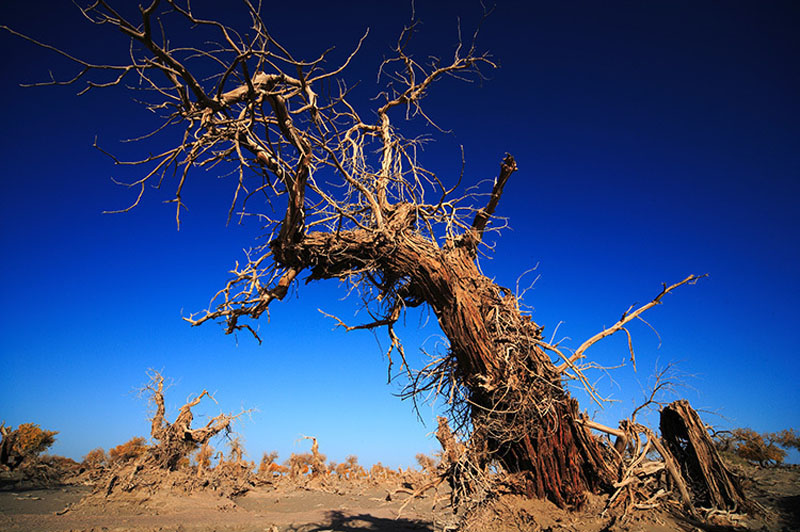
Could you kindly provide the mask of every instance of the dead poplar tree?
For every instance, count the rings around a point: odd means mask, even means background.
[[[138,194],[126,211],[137,205],[147,185],[168,183],[173,172],[177,177],[172,201],[180,224],[184,188],[192,183],[192,170],[219,167],[232,183],[229,217],[256,214],[266,225],[267,243],[253,249],[204,312],[186,319],[193,325],[221,319],[229,333],[245,329],[257,336],[252,325],[299,280],[340,279],[360,295],[374,321],[355,325],[339,324],[350,330],[385,328],[392,343],[388,351],[390,370],[396,358],[409,377],[408,396],[433,391],[447,399],[454,428],[470,432],[465,452],[471,470],[479,470],[495,459],[515,477],[519,491],[534,497],[547,497],[560,506],[580,505],[586,492],[608,489],[613,479],[610,454],[581,421],[577,403],[566,391],[564,381],[569,375],[597,397],[580,364],[586,350],[603,337],[625,329],[628,324],[678,286],[696,281],[696,275],[663,289],[651,303],[625,313],[618,323],[584,343],[572,354],[545,342],[540,325],[534,323],[511,291],[483,275],[475,262],[486,232],[498,227],[492,223],[506,184],[518,168],[511,154],[502,158],[492,187],[477,193],[463,192],[460,177],[437,175],[418,161],[417,140],[404,137],[398,126],[406,119],[430,120],[421,105],[425,97],[443,77],[481,79],[481,70],[494,67],[493,61],[472,42],[459,42],[451,58],[419,62],[408,50],[416,22],[403,28],[392,56],[379,66],[379,76],[388,83],[368,115],[350,101],[344,72],[366,35],[338,65],[328,66],[329,50],[311,61],[296,58],[269,34],[257,8],[245,0],[252,24],[246,33],[197,15],[186,0],[155,0],[128,18],[104,0],[96,0],[82,10],[87,19],[130,40],[130,55],[122,65],[99,65],[59,52],[80,67],[72,83],[87,81],[86,90],[117,85],[132,77],[151,94],[147,108],[164,116],[163,129],[181,129],[182,141],[140,161],[115,163],[144,166],[141,178],[129,184]],[[431,309],[449,343],[447,352],[420,371],[409,369],[394,325],[406,309],[425,305]],[[172,43],[171,24],[189,23],[210,44],[202,49]]]
[[[151,419],[151,436],[154,443],[148,447],[145,456],[147,462],[155,465],[157,469],[174,470],[178,467],[180,461],[199,449],[205,447],[212,438],[221,433],[228,433],[232,422],[242,414],[220,414],[212,418],[202,427],[192,428],[193,417],[192,408],[200,404],[204,397],[212,397],[205,389],[196,397],[188,401],[181,407],[175,420],[170,423],[165,417],[164,378],[159,372],[150,372],[150,380],[140,392],[156,407]]]

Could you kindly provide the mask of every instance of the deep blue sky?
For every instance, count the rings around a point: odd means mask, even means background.
[[[796,330],[800,292],[797,196],[800,191],[800,112],[799,9],[795,2],[499,2],[478,40],[501,65],[481,86],[446,82],[430,95],[426,108],[442,127],[454,131],[426,150],[424,163],[452,180],[460,168],[459,144],[465,145],[467,184],[494,177],[504,152],[513,153],[520,168],[507,187],[498,211],[513,227],[498,237],[493,259],[481,262],[486,274],[512,288],[521,273],[537,264],[540,279],[526,297],[536,322],[571,338],[572,347],[614,321],[632,303],[650,300],[665,282],[674,282],[691,273],[710,273],[709,279],[677,291],[645,317],[660,332],[661,342],[645,325],[634,327],[639,372],[627,367],[597,377],[602,390],[620,401],[596,416],[612,425],[636,407],[655,365],[679,360],[688,387],[681,392],[717,427],[746,426],[765,432],[800,425]],[[76,87],[21,89],[18,84],[74,71],[60,57],[3,33],[2,115],[0,229],[2,291],[0,297],[0,418],[13,425],[31,420],[61,433],[52,451],[78,458],[97,445],[107,448],[148,431],[146,406],[132,391],[144,382],[146,368],[157,368],[176,381],[167,398],[176,408],[189,395],[208,387],[220,403],[207,406],[206,415],[245,407],[259,409],[237,426],[253,459],[274,448],[283,456],[308,449],[298,435],[314,434],[332,460],[355,452],[365,464],[411,465],[415,453],[438,448],[407,404],[394,397],[399,385],[385,385],[386,365],[370,333],[344,333],[316,310],[350,317],[356,307],[334,283],[305,286],[273,308],[271,321],[261,323],[262,347],[248,336],[224,336],[216,324],[191,329],[180,316],[203,308],[258,232],[254,226],[224,225],[230,184],[200,172],[187,190],[188,212],[178,233],[167,191],[149,190],[142,206],[129,214],[103,215],[101,211],[125,206],[132,194],[112,184],[110,178],[133,178],[91,147],[95,135],[104,147],[122,155],[146,154],[149,147],[116,142],[147,132],[153,118],[121,90],[98,91],[76,98]],[[267,19],[273,34],[300,57],[310,58],[332,44],[344,55],[368,26],[372,31],[346,79],[359,81],[363,107],[376,92],[374,71],[409,15],[409,2],[356,1],[291,4],[271,9]],[[108,29],[91,27],[68,2],[34,2],[0,7],[0,22],[93,61],[124,61],[126,44]],[[478,3],[416,2],[424,25],[413,49],[420,55],[450,55],[456,36],[456,16],[470,32],[481,10]],[[612,365],[628,357],[621,337],[596,346],[587,354],[597,362]],[[417,315],[408,317],[407,350],[415,354],[420,343],[435,344],[435,328],[417,329]],[[215,12],[198,2],[197,12],[211,16]],[[595,410],[579,393],[584,408]]]

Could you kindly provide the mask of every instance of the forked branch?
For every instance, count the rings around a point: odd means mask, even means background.
[[[575,352],[556,368],[559,372],[563,373],[572,367],[575,362],[585,357],[585,351],[599,341],[621,330],[626,330],[625,325],[636,319],[640,319],[641,314],[653,307],[660,304],[663,297],[675,289],[685,284],[693,284],[709,274],[697,275],[692,274],[679,282],[669,286],[664,284],[662,290],[653,300],[631,312],[632,307],[628,309],[614,325],[598,333],[587,340],[576,349]],[[629,343],[628,343],[631,356],[635,360],[629,334]]]

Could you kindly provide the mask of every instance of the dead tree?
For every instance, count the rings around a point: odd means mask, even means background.
[[[103,0],[96,0],[82,12],[93,23],[117,30],[130,41],[130,57],[121,65],[97,65],[60,52],[80,67],[72,83],[88,81],[85,90],[118,85],[131,76],[148,91],[149,109],[165,117],[160,129],[182,129],[182,141],[140,161],[114,161],[120,165],[145,165],[141,178],[128,185],[139,192],[127,211],[137,205],[148,184],[165,185],[173,173],[177,176],[173,201],[179,224],[185,187],[192,181],[194,169],[225,168],[219,172],[232,178],[229,218],[255,214],[266,226],[267,243],[250,251],[244,264],[237,264],[205,312],[186,318],[192,325],[223,319],[229,333],[245,329],[257,336],[250,323],[258,319],[297,282],[339,278],[360,295],[373,321],[356,326],[337,322],[348,330],[385,328],[390,339],[389,372],[397,359],[410,380],[407,396],[433,391],[447,399],[456,431],[469,430],[469,461],[479,470],[494,458],[516,477],[521,490],[530,496],[548,498],[560,506],[580,505],[586,492],[608,489],[613,477],[606,450],[579,420],[578,404],[565,389],[565,378],[577,379],[596,398],[580,362],[593,342],[621,330],[633,320],[677,286],[697,280],[695,275],[667,287],[649,304],[625,313],[617,324],[593,337],[571,354],[543,340],[542,329],[522,309],[513,292],[484,276],[476,261],[486,233],[499,227],[494,216],[509,178],[518,170],[514,157],[505,155],[490,189],[472,193],[459,188],[464,167],[445,177],[426,169],[418,159],[418,140],[404,137],[397,125],[407,118],[431,122],[421,102],[442,78],[481,79],[481,70],[495,67],[489,56],[478,51],[474,40],[458,43],[451,58],[418,62],[408,49],[417,22],[403,28],[392,56],[378,67],[386,86],[367,115],[349,100],[349,88],[342,74],[366,38],[366,34],[338,64],[328,67],[330,49],[311,61],[298,60],[269,34],[258,11],[246,0],[253,25],[246,34],[200,16],[181,0],[154,0],[131,19]],[[448,351],[419,372],[407,367],[402,346],[393,327],[406,308],[429,306],[449,342]],[[192,446],[210,434],[190,432],[184,416],[172,426],[153,423],[154,434],[182,453],[187,434]],[[203,49],[174,45],[169,33],[174,22],[188,23],[207,36],[195,40],[215,43]],[[174,464],[176,453],[164,451],[164,463]]]
[[[159,372],[153,372],[150,376],[150,382],[141,390],[155,406],[155,411],[151,419],[151,434],[154,444],[147,448],[145,460],[160,469],[173,470],[177,468],[180,461],[199,449],[205,447],[211,439],[218,434],[229,432],[231,423],[241,415],[221,414],[209,420],[205,426],[195,429],[191,427],[193,416],[191,409],[199,404],[204,397],[212,397],[205,389],[195,398],[189,401],[180,408],[179,413],[174,422],[170,423],[165,419],[164,378]]]
[[[325,479],[330,472],[330,468],[326,464],[326,456],[319,452],[319,445],[316,437],[308,436],[302,436],[303,439],[308,439],[312,440],[311,457],[309,461],[309,465],[311,470],[311,475],[312,479],[320,478]]]

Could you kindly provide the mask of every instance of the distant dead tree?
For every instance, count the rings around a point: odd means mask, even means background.
[[[209,393],[205,390],[181,406],[174,422],[170,423],[165,417],[164,378],[159,372],[151,372],[149,381],[140,391],[156,407],[151,419],[151,435],[153,442],[142,454],[148,462],[160,469],[171,470],[177,469],[181,461],[187,459],[193,453],[206,446],[211,439],[218,434],[230,432],[230,424],[245,412],[237,414],[220,414],[212,418],[202,427],[192,428],[193,417],[192,408],[200,404],[204,397],[211,397]],[[235,449],[239,449],[239,458],[241,458],[241,446],[234,445],[233,456],[237,455]]]
[[[188,491],[197,488],[215,489],[222,493],[239,494],[249,490],[250,474],[254,464],[244,461],[242,445],[236,437],[230,439],[231,452],[228,460],[220,459],[217,467],[211,472],[211,459],[213,452],[208,442],[217,435],[230,435],[232,422],[248,411],[232,414],[222,413],[212,418],[203,426],[193,427],[194,416],[192,409],[199,405],[204,398],[214,399],[205,389],[195,397],[190,397],[179,409],[175,420],[171,422],[166,419],[165,387],[163,374],[151,370],[148,374],[149,381],[139,390],[141,395],[149,401],[154,408],[151,415],[151,440],[149,446],[143,437],[136,437],[110,450],[108,454],[108,468],[104,469],[104,480],[96,486],[95,493],[104,498],[114,495],[143,489],[148,490],[156,486],[179,486]],[[191,470],[190,458],[194,454],[198,465],[196,471]]]
[[[648,304],[626,310],[617,322],[570,352],[543,339],[543,330],[524,310],[514,292],[483,275],[476,262],[486,233],[500,228],[495,217],[506,183],[518,169],[514,156],[504,155],[492,186],[480,191],[462,189],[463,159],[450,175],[439,175],[421,164],[418,139],[404,137],[398,124],[412,118],[433,124],[421,103],[443,78],[475,80],[494,65],[490,56],[477,50],[474,34],[468,42],[458,42],[452,57],[419,62],[408,49],[417,22],[403,28],[392,55],[379,66],[379,78],[386,84],[368,113],[352,102],[344,72],[364,42],[366,33],[338,64],[329,66],[330,49],[310,61],[297,59],[269,33],[256,6],[245,0],[252,25],[242,32],[194,13],[187,0],[155,0],[129,17],[105,0],[95,0],[81,10],[87,19],[105,29],[117,29],[130,43],[130,52],[121,65],[93,64],[24,36],[79,65],[74,79],[43,84],[87,83],[82,92],[121,84],[131,77],[143,90],[147,109],[164,117],[158,130],[180,130],[180,141],[138,161],[114,160],[118,165],[141,165],[142,177],[128,185],[138,194],[126,211],[136,206],[148,185],[165,185],[175,174],[174,202],[178,224],[184,204],[183,192],[193,179],[193,170],[215,168],[232,182],[229,218],[255,215],[265,226],[266,243],[251,250],[204,312],[186,318],[193,326],[215,320],[225,321],[227,334],[244,329],[258,336],[252,325],[296,283],[338,278],[361,298],[372,321],[351,326],[335,318],[347,331],[385,328],[391,343],[388,352],[390,376],[394,362],[409,378],[407,398],[430,392],[446,399],[455,432],[470,434],[466,445],[450,447],[448,456],[458,449],[466,456],[449,456],[451,483],[461,487],[480,480],[476,473],[495,461],[514,477],[513,489],[532,497],[546,497],[560,506],[580,505],[588,492],[610,491],[616,477],[613,452],[591,433],[565,385],[565,379],[576,379],[596,401],[602,401],[584,373],[586,351],[602,338],[623,331],[633,352],[628,324],[680,286],[698,281],[696,274],[666,286]],[[448,341],[448,350],[422,369],[409,368],[394,326],[406,308],[430,307]],[[226,425],[230,418],[222,418],[201,429],[189,429],[191,402],[171,426],[164,421],[163,404],[159,402],[152,435],[160,442],[159,460],[169,467]],[[170,31],[181,24],[205,35],[192,41],[209,43],[202,48],[180,45]],[[154,397],[161,397],[161,381],[154,381]]]
[[[319,445],[316,437],[303,435],[302,438],[312,440],[311,456],[309,462],[310,469],[312,478],[323,478],[329,474],[330,470],[326,463],[326,456],[319,452]]]

